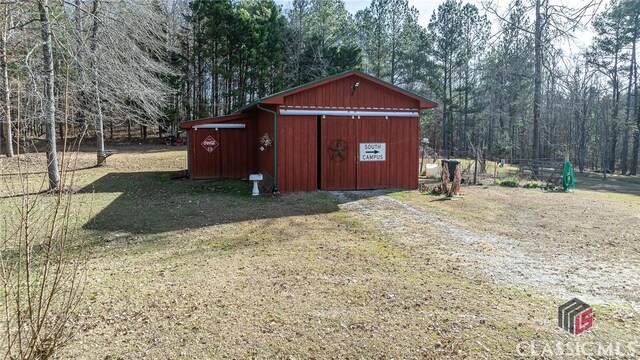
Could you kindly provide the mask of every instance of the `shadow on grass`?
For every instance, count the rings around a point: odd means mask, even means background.
[[[125,154],[137,153],[138,154],[159,153],[177,151],[187,151],[187,146],[171,146],[159,143],[133,143],[126,142],[122,143],[118,143],[106,144],[105,146],[108,151],[110,149],[115,151],[114,156]],[[84,145],[77,151],[84,153],[96,153],[95,147]]]
[[[0,177],[16,177],[21,176],[36,175],[40,175],[47,174],[49,173],[45,170],[41,171],[29,172],[22,172],[4,173],[0,174]],[[86,166],[73,169],[68,169],[65,171],[70,172],[77,172],[87,170],[91,170],[96,168],[100,166],[97,165],[93,165],[89,166]]]
[[[48,190],[44,189],[46,190],[32,191],[34,192],[24,193],[19,193],[7,195],[0,196],[0,199],[7,199],[18,198],[28,196],[45,195],[52,194],[52,192]]]
[[[585,173],[581,174],[576,171],[576,188],[578,189],[602,192],[609,192],[627,194],[640,195],[640,179],[634,176],[608,175],[606,180],[603,180],[603,175],[595,173]]]
[[[251,184],[245,181],[235,180],[208,180],[194,181],[186,179],[176,179],[181,175],[177,172],[134,172],[132,173],[109,173],[80,190],[79,193],[95,193],[95,199],[99,202],[101,193],[119,193],[120,195],[89,220],[83,227],[84,229],[111,232],[124,231],[134,234],[156,234],[171,231],[191,229],[221,224],[239,223],[244,221],[334,212],[338,210],[338,202],[328,194],[320,192],[299,193],[276,196],[269,195],[257,197],[251,196]]]

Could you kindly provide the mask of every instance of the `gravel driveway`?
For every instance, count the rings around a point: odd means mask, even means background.
[[[535,239],[521,241],[474,231],[454,221],[418,208],[383,191],[357,191],[352,192],[331,192],[341,203],[340,207],[354,218],[372,227],[378,227],[396,239],[412,246],[427,246],[429,251],[441,253],[443,261],[457,261],[466,269],[470,276],[479,276],[490,281],[507,283],[555,297],[565,298],[578,297],[591,303],[626,304],[640,312],[640,264],[634,260],[606,262],[598,261],[572,251],[559,243],[554,256],[543,255],[550,253],[538,251]]]

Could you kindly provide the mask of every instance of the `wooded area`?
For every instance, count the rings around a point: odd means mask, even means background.
[[[104,135],[106,126],[162,126],[171,131],[182,121],[229,113],[268,94],[348,70],[359,69],[388,82],[440,102],[440,108],[423,114],[423,135],[442,156],[476,156],[471,149],[481,149],[487,158],[522,159],[559,159],[568,153],[580,171],[587,169],[637,174],[640,118],[636,50],[640,25],[640,0],[590,0],[576,9],[551,0],[513,0],[506,9],[487,2],[482,8],[454,0],[444,1],[433,14],[426,29],[418,23],[418,11],[405,0],[373,0],[366,9],[349,14],[342,0],[296,0],[283,7],[270,0],[156,0],[152,1],[48,0],[2,1],[1,5],[0,67],[2,110],[2,152],[10,156],[36,138],[46,137],[51,189],[58,186],[55,137],[62,138],[68,126],[81,135],[96,136],[97,164],[105,160]],[[595,32],[594,41],[577,56],[568,56],[562,44],[571,43],[581,26]]]

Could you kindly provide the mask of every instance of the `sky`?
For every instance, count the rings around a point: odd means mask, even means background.
[[[420,14],[419,22],[422,26],[426,27],[433,12],[442,1],[443,0],[409,0],[409,4],[417,8]],[[371,0],[345,0],[345,5],[347,10],[354,14],[359,10],[363,9],[370,5]],[[290,0],[276,0],[276,3],[283,5],[285,9],[291,5],[292,1]]]
[[[419,22],[422,26],[426,27],[433,12],[438,6],[438,5],[444,1],[432,0],[409,0],[409,5],[416,7],[419,11]],[[371,2],[370,0],[345,0],[346,9],[353,13],[359,10],[366,8]]]
[[[409,4],[417,8],[419,12],[419,22],[423,27],[427,27],[429,21],[433,13],[444,0],[408,0]],[[588,28],[576,32],[576,37],[575,42],[563,44],[562,47],[566,54],[577,54],[581,48],[585,48],[592,40],[593,34]],[[354,14],[359,10],[366,8],[371,2],[371,0],[345,0],[345,5],[347,10]],[[584,6],[585,0],[552,0],[552,3],[561,3],[567,6],[576,8],[580,6]],[[492,0],[495,5],[500,9],[506,9],[511,0]],[[285,10],[291,6],[292,0],[276,0],[276,3],[283,5]],[[482,0],[466,0],[465,2],[472,3],[482,10]],[[497,20],[492,23],[497,23]]]

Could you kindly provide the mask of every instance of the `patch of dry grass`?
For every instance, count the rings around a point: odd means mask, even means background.
[[[444,357],[513,358],[519,341],[571,339],[555,327],[557,299],[541,296],[532,288],[496,284],[485,276],[460,269],[460,260],[452,253],[422,245],[400,242],[397,235],[366,224],[339,208],[338,201],[328,194],[320,192],[253,198],[247,183],[236,181],[203,181],[173,180],[171,176],[186,166],[184,149],[157,147],[122,147],[105,167],[78,171],[79,192],[74,197],[82,210],[79,227],[87,239],[88,281],[80,319],[82,329],[72,345],[62,351],[61,358],[239,358],[256,357],[333,358],[356,357],[439,358]],[[490,231],[501,232],[506,221],[524,234],[524,202],[510,202],[517,190],[529,199],[526,190],[479,189],[468,192],[464,201],[426,203],[427,208],[440,211],[460,221]],[[624,334],[634,328],[623,309],[597,309],[607,316],[596,318],[596,330],[605,329],[607,334]],[[403,200],[428,198],[409,191]],[[13,199],[0,199],[3,208]],[[93,160],[93,152],[79,155]]]
[[[640,261],[640,205],[633,182],[615,182],[615,188],[606,189],[597,181],[593,183],[582,181],[583,187],[573,193],[546,192],[538,189],[515,189],[495,187],[463,187],[464,199],[456,201],[442,201],[435,197],[418,195],[416,191],[390,195],[427,212],[432,213],[464,229],[490,237],[495,236],[516,241],[517,248],[525,254],[547,264],[551,270],[570,266],[565,287],[575,294],[588,294],[600,299],[595,307],[597,315],[596,322],[600,327],[587,337],[593,341],[637,340],[640,326],[634,324],[640,321],[639,307],[640,291],[636,282]],[[591,275],[581,280],[588,284],[618,283],[623,285],[606,290],[578,287],[569,280],[578,272]],[[547,294],[537,293],[543,303],[547,303],[546,310],[539,306],[538,312],[548,311],[553,303],[559,304],[563,299],[548,295],[549,289],[545,289]],[[558,264],[567,259],[582,259],[574,264]],[[535,293],[542,289],[530,288]],[[621,272],[612,271],[613,267]]]

